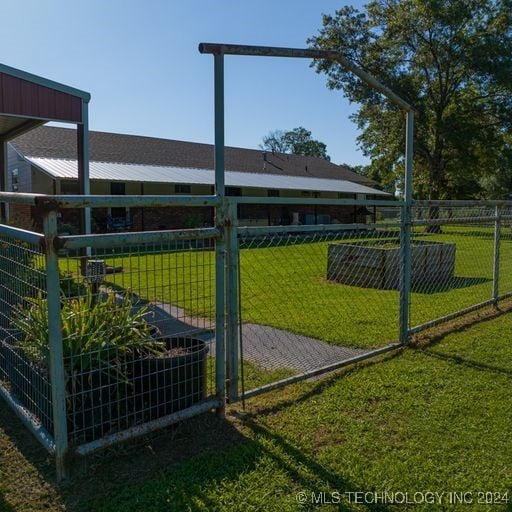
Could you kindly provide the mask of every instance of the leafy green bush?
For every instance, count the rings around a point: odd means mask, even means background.
[[[116,294],[110,289],[104,297],[95,296],[88,288],[84,296],[69,299],[63,298],[61,309],[61,316],[65,370],[68,377],[74,374],[96,369],[114,372],[118,378],[124,378],[121,364],[129,358],[160,354],[165,351],[165,344],[154,339],[154,328],[144,319],[148,314],[147,305],[134,310],[131,294],[126,294],[120,299],[116,298]],[[22,332],[22,340],[19,344],[31,361],[44,368],[48,368],[50,350],[49,341],[48,302],[40,295],[30,301],[30,305],[16,309],[14,324]]]

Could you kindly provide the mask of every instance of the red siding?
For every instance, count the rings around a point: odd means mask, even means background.
[[[0,73],[0,113],[47,119],[80,123],[82,121],[81,108],[81,98],[30,82],[16,77]]]

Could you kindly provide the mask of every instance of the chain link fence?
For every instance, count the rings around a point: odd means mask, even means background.
[[[342,229],[328,228],[325,232],[289,233],[284,226],[281,232],[249,236],[250,231],[239,240],[240,247],[241,349],[244,377],[244,391],[299,374],[304,374],[370,353],[375,349],[398,341],[399,273],[399,224],[387,224],[376,228]],[[396,253],[396,260],[386,262],[382,255],[388,249]]]
[[[412,332],[416,332],[478,306],[495,302],[512,291],[511,243],[511,206],[501,206],[490,204],[479,205],[474,203],[462,204],[455,202],[451,206],[448,201],[445,206],[427,205],[414,207],[412,219],[413,228],[412,249],[412,284],[410,298],[410,311],[409,322]]]

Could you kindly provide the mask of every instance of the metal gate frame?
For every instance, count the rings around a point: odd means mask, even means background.
[[[355,75],[370,87],[383,95],[405,112],[405,191],[401,219],[401,261],[402,267],[400,287],[400,344],[387,349],[393,349],[408,342],[409,300],[409,291],[411,279],[411,232],[412,180],[414,108],[390,89],[364,70],[357,67],[335,50],[320,50],[210,43],[200,43],[198,49],[201,54],[212,54],[214,58],[215,176],[215,194],[220,202],[217,211],[216,226],[224,231],[217,254],[217,268],[226,267],[228,274],[226,278],[226,289],[217,289],[217,307],[225,303],[228,320],[225,326],[225,347],[227,356],[226,373],[228,401],[232,402],[241,398],[238,388],[238,327],[236,317],[238,309],[237,302],[237,252],[236,205],[248,201],[228,199],[225,195],[225,150],[224,73],[224,55],[321,59],[330,60],[336,62]],[[265,386],[244,395],[252,396],[285,384],[310,377],[309,373],[302,376],[286,379],[282,383]],[[296,204],[308,204],[303,201],[292,200]],[[342,200],[330,204],[344,204]],[[363,201],[355,203],[350,204],[369,204]],[[217,322],[221,321],[220,313],[217,317]],[[273,201],[278,204],[283,200]],[[257,202],[262,203],[261,197]]]

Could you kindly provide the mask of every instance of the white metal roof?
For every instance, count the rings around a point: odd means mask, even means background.
[[[191,168],[158,166],[90,161],[90,180],[134,182],[145,182],[214,185],[215,180],[214,170]],[[384,192],[369,187],[345,180],[338,180],[243,172],[226,171],[225,176],[226,186],[240,187],[337,192],[355,194],[390,195]],[[53,177],[64,179],[78,179],[77,160],[26,157],[30,162]]]

